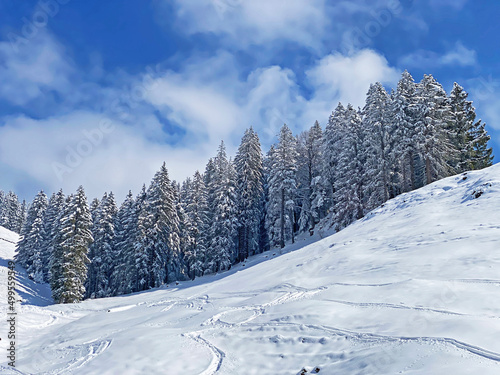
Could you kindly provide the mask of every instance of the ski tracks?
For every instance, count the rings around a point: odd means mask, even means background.
[[[201,326],[212,326],[205,331],[221,328],[233,328],[248,324],[259,316],[265,314],[267,308],[292,302],[311,297],[321,292],[327,288],[323,287],[310,290],[294,286],[290,284],[285,284],[281,286],[288,289],[292,288],[297,290],[288,291],[283,294],[264,304],[230,308],[222,312],[216,314],[201,324]],[[199,375],[214,375],[219,371],[226,356],[224,352],[209,341],[201,336],[204,331],[194,331],[181,335],[191,339],[209,350],[212,355],[212,360],[208,368]],[[224,322],[221,318],[233,313],[251,313],[251,316],[235,323]]]
[[[361,342],[377,342],[381,343],[388,342],[397,342],[402,343],[413,342],[419,344],[431,344],[450,345],[456,348],[485,359],[500,363],[500,353],[495,352],[451,338],[445,337],[433,337],[419,336],[415,337],[401,336],[382,335],[371,333],[359,332],[320,325],[289,323],[283,323],[268,323],[264,326],[271,327],[306,327],[310,329],[316,330],[336,336],[345,336]]]
[[[105,351],[111,346],[112,341],[110,338],[105,340],[95,340],[76,346],[70,346],[60,349],[53,349],[47,348],[38,352],[39,357],[39,363],[50,364],[55,360],[67,357],[75,357],[68,363],[62,367],[42,372],[45,374],[55,375],[72,373],[76,370],[80,369]]]
[[[217,373],[220,369],[222,365],[225,354],[222,350],[218,348],[207,340],[200,336],[200,332],[193,332],[181,335],[191,339],[202,346],[208,349],[212,356],[212,360],[208,367],[199,375],[213,375]]]

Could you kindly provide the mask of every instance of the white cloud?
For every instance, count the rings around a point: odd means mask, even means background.
[[[461,42],[457,42],[454,49],[449,51],[439,59],[440,63],[443,65],[452,65],[469,66],[473,66],[477,64],[477,54],[475,50],[469,49],[464,46]]]
[[[283,39],[311,46],[319,46],[316,36],[323,31],[327,23],[325,7],[325,0],[296,0],[292,1],[280,0],[195,0],[189,1],[175,0],[179,24],[183,26],[182,30],[190,34],[200,32],[207,33],[226,34],[233,38],[243,45],[254,43],[264,43],[279,39]]]
[[[396,84],[400,74],[394,69],[390,67],[386,59],[372,50],[363,50],[352,56],[344,56],[339,54],[329,55],[319,60],[306,72],[305,83],[311,92],[307,97],[301,93],[297,78],[291,70],[276,66],[270,66],[256,69],[243,79],[237,74],[233,74],[235,61],[226,54],[219,55],[217,58],[195,62],[176,73],[169,71],[159,75],[152,83],[156,88],[147,90],[146,100],[161,109],[171,121],[193,133],[195,139],[203,138],[207,147],[214,149],[222,137],[234,148],[245,127],[253,126],[259,132],[265,146],[274,141],[279,129],[285,122],[296,131],[304,130],[318,120],[324,123],[339,101],[359,106],[363,106],[366,93],[370,84],[379,81],[385,84]],[[220,71],[229,74],[215,74],[209,78],[197,68],[209,69],[212,64]]]
[[[14,44],[8,41],[0,42],[0,82],[0,98],[8,101],[16,105],[23,105],[49,91],[65,92],[70,85],[70,76],[73,71],[71,64],[64,56],[63,47],[59,44],[46,32],[40,31],[36,36],[28,40]]]
[[[411,67],[429,68],[433,67],[454,65],[455,66],[475,66],[477,63],[477,54],[475,50],[467,48],[459,41],[454,45],[455,46],[442,54],[432,51],[424,50],[420,50],[405,56],[400,59],[400,64],[406,68]]]
[[[0,159],[4,164],[21,173],[10,177],[21,181],[10,181],[11,186],[19,185],[28,176],[38,183],[37,189],[44,187],[50,191],[54,191],[62,187],[66,193],[74,192],[79,185],[83,185],[90,197],[99,197],[106,191],[114,191],[118,200],[122,200],[129,189],[137,193],[144,182],[148,185],[155,171],[166,161],[172,176],[185,176],[187,171],[194,172],[194,168],[202,168],[208,155],[198,152],[193,152],[188,148],[179,148],[169,145],[152,142],[140,128],[128,126],[97,113],[81,111],[68,115],[36,120],[21,115],[7,119],[4,125],[0,127]],[[144,121],[156,122],[152,117]]]
[[[324,99],[335,99],[358,106],[362,106],[370,84],[378,81],[384,84],[391,84],[394,86],[398,79],[400,74],[394,68],[390,67],[387,61],[383,56],[372,50],[363,50],[352,56],[345,56],[337,54],[327,56],[320,60],[318,64],[307,72],[307,76],[315,88],[315,97]]]

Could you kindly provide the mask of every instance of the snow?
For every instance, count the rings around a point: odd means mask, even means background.
[[[16,371],[2,362],[1,374],[140,374],[151,373],[194,374],[297,374],[305,367],[310,373],[317,365],[323,374],[500,374],[500,229],[500,164],[487,169],[451,177],[393,199],[344,230],[315,242],[321,233],[301,238],[282,252],[270,251],[222,273],[127,296],[85,301],[80,304],[43,306],[46,296],[25,278],[21,278],[22,289],[34,291],[24,304],[18,306],[18,334]],[[13,256],[13,244],[0,240],[1,276],[5,281],[7,259]],[[15,236],[0,227],[0,237]],[[4,353],[6,342],[1,340],[1,349]],[[2,290],[2,310],[6,293]]]

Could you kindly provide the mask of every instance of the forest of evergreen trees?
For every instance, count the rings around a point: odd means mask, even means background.
[[[258,135],[252,128],[246,130],[234,160],[229,158],[222,142],[215,157],[209,160],[203,173],[198,171],[181,184],[170,180],[165,163],[157,172],[148,188],[144,187],[136,197],[130,191],[119,208],[112,192],[88,204],[83,187],[66,197],[61,190],[48,198],[42,190],[26,209],[14,193],[0,193],[0,224],[21,234],[15,259],[36,282],[49,282],[56,303],[72,303],[87,298],[96,298],[130,293],[156,287],[177,280],[185,280],[228,269],[250,256],[277,246],[282,247],[301,231],[313,233],[320,220],[330,227],[340,230],[391,198],[448,176],[468,170],[479,169],[492,165],[492,150],[488,146],[489,137],[481,120],[477,120],[474,108],[463,88],[456,83],[449,96],[432,75],[427,75],[417,84],[406,70],[396,88],[390,95],[380,83],[371,84],[364,108],[359,109],[339,104],[330,117],[324,131],[317,121],[308,131],[295,136],[285,124],[281,129],[277,141],[263,157]]]

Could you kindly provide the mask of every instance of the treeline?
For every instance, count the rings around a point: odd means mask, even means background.
[[[20,202],[17,195],[14,192],[10,191],[6,193],[0,189],[0,225],[8,229],[17,233],[20,233],[26,216],[26,203],[24,200]]]
[[[431,75],[425,75],[421,83],[416,83],[408,72],[404,72],[396,90],[389,94],[379,82],[370,86],[364,108],[358,109],[340,104],[332,114],[324,131],[317,122],[308,130],[295,137],[286,124],[281,128],[277,143],[263,156],[258,136],[252,128],[246,130],[234,160],[228,158],[222,142],[215,157],[209,160],[203,173],[198,171],[181,184],[170,180],[165,163],[155,175],[150,185],[135,196],[130,192],[118,209],[113,192],[88,204],[82,187],[74,194],[65,196],[61,190],[48,199],[43,191],[38,194],[29,208],[16,258],[34,280],[50,282],[55,302],[64,303],[141,291],[177,280],[184,280],[229,269],[232,265],[275,246],[282,247],[298,233],[308,231],[312,234],[321,220],[339,230],[391,198],[455,173],[491,166],[492,150],[488,146],[489,138],[463,88],[456,84],[449,95]]]

